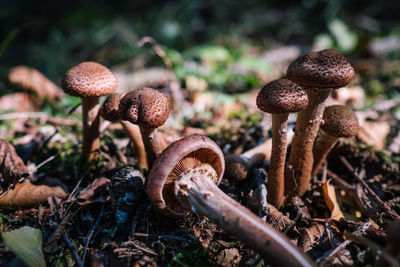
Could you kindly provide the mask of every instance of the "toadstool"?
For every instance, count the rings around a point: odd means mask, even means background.
[[[237,182],[242,181],[246,179],[251,168],[255,166],[259,163],[265,160],[270,160],[271,153],[272,139],[267,139],[266,141],[259,145],[251,149],[240,154],[241,155],[230,154],[225,157],[226,165],[227,167],[224,176],[229,180],[233,182]]]
[[[324,102],[328,96],[331,89],[335,89],[346,86],[354,79],[354,70],[345,57],[340,53],[331,49],[326,49],[318,52],[311,52],[301,56],[292,63],[288,67],[286,78],[291,80],[302,86],[307,92],[309,99],[309,104],[307,108],[299,113],[297,118],[295,134],[288,162],[288,166],[290,171],[285,173],[289,187],[285,189],[285,194],[302,196],[308,189],[310,182],[313,163],[313,146],[321,121],[325,106]]]
[[[285,164],[287,148],[287,120],[290,112],[298,112],[305,109],[308,104],[308,98],[306,93],[298,84],[286,79],[279,79],[271,82],[264,86],[257,95],[257,107],[261,110],[272,114],[272,147],[270,164],[268,174],[268,181],[267,185],[268,193],[268,202],[278,208],[282,205],[284,194],[284,180]]]
[[[347,138],[354,137],[357,133],[359,129],[359,125],[357,117],[351,109],[346,106],[340,105],[333,105],[326,108],[323,114],[321,126],[320,136],[315,143],[313,152],[314,156],[314,163],[313,167],[312,176],[316,175],[326,158],[328,153],[336,143],[339,137],[343,137]]]
[[[157,90],[152,88],[141,88],[128,93],[120,100],[119,108],[120,118],[128,121],[139,126],[147,153],[148,161],[150,166],[161,152],[163,151],[166,146],[165,141],[158,135],[157,128],[165,123],[169,116],[170,110],[169,98],[164,94]]]
[[[65,75],[62,81],[62,88],[67,94],[80,97],[82,101],[83,131],[83,141],[82,156],[86,157],[100,148],[99,127],[99,97],[114,92],[117,88],[118,83],[116,78],[110,70],[101,64],[94,62],[84,62],[70,69]],[[93,157],[90,155],[89,159]]]
[[[312,266],[306,256],[294,247],[286,237],[271,226],[264,222],[257,216],[221,191],[217,186],[221,179],[225,168],[223,154],[217,144],[207,137],[199,135],[191,135],[173,143],[164,150],[155,161],[148,177],[147,188],[148,195],[153,204],[164,214],[174,218],[181,217],[192,211],[206,216],[229,232],[234,234],[251,247],[258,251],[263,258],[273,265],[282,264],[289,266]]]
[[[121,120],[118,108],[119,108],[120,99],[124,96],[120,93],[114,93],[107,97],[101,108],[101,115],[104,119],[112,122],[119,121],[127,134],[131,139],[133,143],[136,154],[138,158],[138,165],[140,169],[148,169],[147,157],[145,149],[139,127],[133,124],[128,121]]]

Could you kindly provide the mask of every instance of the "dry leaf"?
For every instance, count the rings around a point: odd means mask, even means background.
[[[227,249],[221,250],[217,257],[218,266],[239,266],[240,261],[242,257],[239,252],[237,248],[229,248]]]
[[[390,132],[390,126],[388,122],[384,121],[365,121],[360,124],[360,129],[357,135],[358,138],[363,142],[367,144],[375,147],[378,149],[383,149],[385,145],[385,142],[387,137]]]
[[[9,73],[9,78],[10,82],[16,84],[20,86],[26,90],[35,92],[41,99],[46,99],[53,102],[61,98],[64,94],[60,88],[41,73],[35,69],[25,66],[18,66],[11,69]]]
[[[4,139],[0,139],[0,178],[3,178],[7,183],[12,184],[17,180],[23,177],[29,176],[28,171],[21,158],[17,154],[13,146]]]
[[[323,194],[325,201],[325,202],[331,213],[331,219],[338,221],[342,218],[344,218],[344,216],[337,201],[336,195],[335,188],[334,186],[330,184],[330,180],[328,180],[328,181],[322,184]]]
[[[340,88],[336,90],[333,90],[332,94],[332,98],[328,99],[331,101],[326,106],[336,104],[346,105],[350,104],[352,106],[357,108],[361,108],[364,107],[365,103],[365,92],[363,88],[359,86],[353,86],[349,87],[346,87]]]
[[[34,107],[34,105],[31,101],[28,93],[26,92],[17,92],[19,93],[10,94],[0,97],[0,110],[12,110],[16,112],[25,112],[34,110],[38,110]]]
[[[304,253],[313,248],[314,245],[319,243],[324,235],[326,231],[325,232],[325,228],[322,224],[313,223],[311,227],[309,228],[305,228],[299,229],[299,230],[301,234],[301,238],[299,242],[299,246],[303,249]]]
[[[102,177],[95,180],[85,189],[81,192],[77,198],[77,204],[84,206],[94,202],[97,197],[105,194],[108,193],[109,188],[110,184],[110,180],[104,177]]]
[[[22,207],[22,208],[35,206],[47,202],[47,198],[52,196],[64,199],[68,196],[61,187],[50,187],[43,185],[35,185],[28,183],[22,184],[16,184],[14,189],[6,191],[1,194],[0,203],[0,209],[10,209]]]

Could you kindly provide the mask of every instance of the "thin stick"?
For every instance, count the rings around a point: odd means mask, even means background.
[[[399,220],[400,216],[390,208],[390,207],[386,202],[382,201],[379,197],[367,184],[360,176],[346,159],[342,156],[341,155],[340,159],[345,166],[352,174],[361,184],[367,191],[377,204],[382,209],[393,219]]]
[[[78,121],[49,116],[47,113],[43,112],[16,112],[14,113],[9,113],[0,115],[0,121],[3,120],[25,119],[41,119],[49,122],[53,124],[65,125],[70,126],[75,126],[80,125],[83,123],[80,121]]]
[[[89,232],[87,237],[86,237],[84,250],[83,255],[83,262],[84,262],[86,257],[87,251],[88,246],[91,239],[96,229],[99,224],[100,221],[104,214],[104,205],[102,205],[101,208],[100,213],[95,223],[91,228]]]
[[[77,266],[82,267],[84,267],[84,261],[81,260],[76,249],[76,248],[69,239],[67,235],[65,230],[64,229],[63,235],[63,239],[65,243],[70,251],[75,261]]]
[[[267,174],[265,170],[261,168],[257,170],[256,177],[256,181],[258,185],[258,191],[259,207],[258,214],[260,218],[264,221],[266,221],[266,216],[268,213],[267,194],[267,189],[265,183],[266,178],[267,180]]]

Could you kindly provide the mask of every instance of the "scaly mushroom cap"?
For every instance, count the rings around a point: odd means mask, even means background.
[[[124,96],[120,93],[114,93],[110,95],[109,95],[105,101],[102,106],[101,112],[101,116],[106,120],[111,121],[118,121],[120,118],[119,111],[119,107],[120,99]]]
[[[285,79],[279,79],[271,82],[265,85],[259,92],[257,96],[256,103],[258,108],[263,111],[273,114],[279,114],[284,113],[297,112],[303,110],[307,107],[308,103],[308,97],[306,93],[300,86],[293,82],[289,80]]]
[[[251,166],[250,162],[244,158],[240,156],[232,154],[225,156],[226,167],[227,166],[226,170],[224,175],[226,179],[233,182],[237,182],[242,181],[246,179],[249,172],[249,170]]]
[[[221,150],[216,143],[207,137],[199,135],[192,135],[184,138],[173,143],[164,150],[156,160],[149,174],[147,184],[147,192],[150,199],[155,206],[163,213],[167,216],[174,218],[182,217],[190,211],[181,206],[181,205],[175,197],[174,188],[174,182],[179,176],[187,171],[204,164],[211,166],[215,171],[218,177],[212,177],[214,184],[219,184],[224,172],[225,164],[223,154]],[[204,179],[208,179],[208,173],[204,171]],[[198,170],[202,172],[203,170]]]
[[[168,118],[170,110],[169,98],[164,94],[159,91],[152,88],[142,88],[137,90],[132,91],[127,94],[121,99],[119,107],[120,114],[121,120],[127,120],[134,124],[139,124],[149,128],[156,128],[164,124]]]
[[[317,52],[312,52],[303,55],[296,59],[288,68],[286,78],[295,82],[302,86],[320,88],[338,88],[343,87],[350,83],[354,78],[355,73],[353,68],[345,57],[340,53],[332,49],[327,49]]]
[[[70,95],[75,96],[81,97],[100,96],[109,94],[113,92],[117,89],[118,84],[117,80],[115,76],[109,69],[102,65],[98,63],[94,62],[84,62],[70,69],[65,75],[62,81],[62,87],[65,92]]]
[[[351,109],[345,106],[341,105],[333,105],[326,108],[323,115],[323,122],[320,127],[326,133],[332,136],[339,137],[344,137],[348,138],[356,135],[359,129],[359,125],[357,117]]]

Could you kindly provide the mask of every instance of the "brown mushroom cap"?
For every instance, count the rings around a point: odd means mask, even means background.
[[[209,164],[214,168],[218,176],[217,180],[213,181],[218,185],[224,173],[225,164],[223,154],[221,150],[216,143],[207,137],[199,135],[191,135],[184,138],[173,143],[164,150],[156,160],[149,174],[147,184],[147,192],[150,199],[157,208],[167,216],[176,218],[184,216],[188,211],[181,206],[175,198],[174,189],[174,181],[181,173],[190,168],[196,167],[192,164]]]
[[[321,88],[338,88],[343,87],[350,83],[354,78],[355,73],[353,68],[345,57],[340,53],[332,49],[327,49],[317,52],[312,52],[303,55],[296,59],[288,68],[286,78],[287,78],[303,86]]]
[[[306,93],[300,86],[293,82],[289,80],[285,79],[279,79],[271,82],[265,85],[259,92],[257,96],[256,103],[258,108],[262,111],[274,114],[288,113],[293,112],[297,112],[303,110],[307,107],[308,103],[308,97]]]
[[[225,157],[225,160],[227,168],[226,168],[224,176],[229,180],[233,182],[237,182],[242,181],[246,179],[249,172],[250,167],[251,169],[251,164],[249,160],[240,156],[232,154],[230,154]]]
[[[140,88],[142,89],[135,90],[128,93],[121,99],[119,107],[120,116],[122,120],[127,120],[134,124],[139,124],[149,128],[156,128],[164,124],[168,118],[170,110],[169,98],[164,94],[159,91],[152,88]]]
[[[120,93],[114,93],[110,95],[109,95],[105,101],[102,106],[101,112],[101,116],[106,120],[111,121],[118,121],[120,118],[119,111],[119,107],[120,99],[124,96]]]
[[[62,87],[67,94],[74,96],[83,97],[96,96],[100,96],[109,94],[113,92],[117,89],[118,84],[117,80],[115,76],[109,69],[102,65],[98,63],[94,62],[84,62],[72,68],[67,72],[62,81]]]
[[[321,125],[321,129],[326,133],[332,136],[339,137],[344,137],[348,138],[356,135],[359,129],[359,125],[357,117],[351,109],[346,106],[340,105],[333,105],[326,108],[323,115],[323,122]]]

